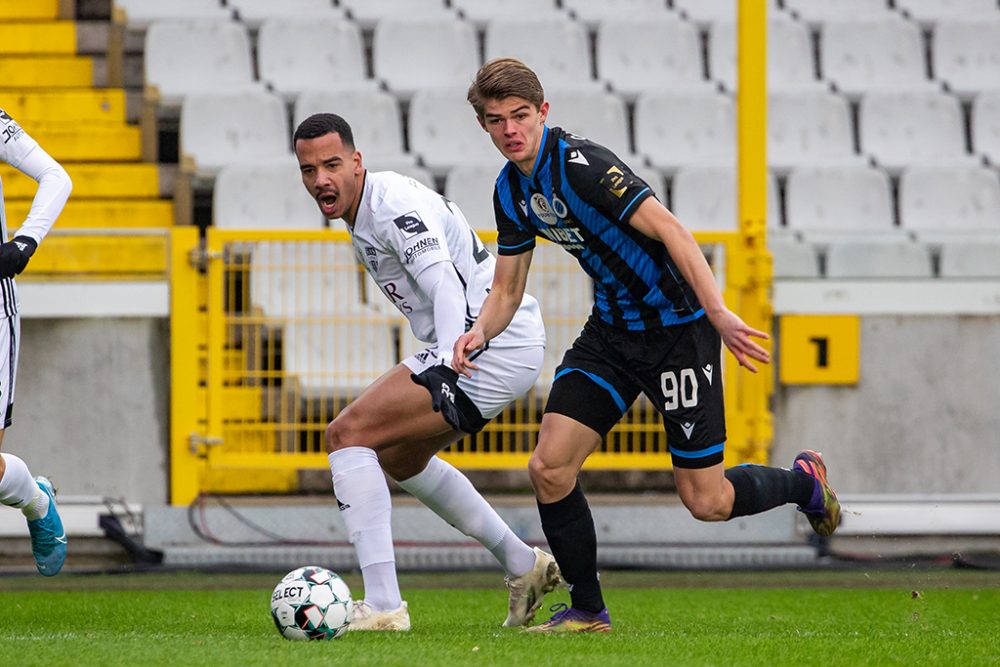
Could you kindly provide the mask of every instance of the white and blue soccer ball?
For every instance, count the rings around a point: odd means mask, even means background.
[[[328,569],[317,566],[304,566],[286,574],[275,588],[271,600],[271,616],[278,630],[288,640],[326,640],[335,639],[345,634],[352,619],[353,610],[349,588],[342,578]]]

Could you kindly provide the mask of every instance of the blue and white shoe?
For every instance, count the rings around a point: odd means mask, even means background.
[[[52,484],[47,478],[40,476],[35,479],[39,487],[49,498],[49,507],[45,516],[39,519],[28,521],[28,526],[31,538],[33,555],[39,572],[45,576],[53,576],[59,573],[66,559],[67,547],[67,537],[57,509]]]

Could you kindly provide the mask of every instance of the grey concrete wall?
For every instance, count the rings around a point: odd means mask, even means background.
[[[840,494],[899,493],[1000,493],[1000,316],[864,316],[861,328],[861,377],[857,387],[776,387],[773,462],[788,466],[797,452],[805,447],[823,452],[830,469],[831,481]]]
[[[19,455],[27,461],[33,473],[50,476],[61,493],[71,495],[97,495],[117,497],[144,504],[163,504],[167,498],[167,450],[169,419],[169,332],[166,319],[23,319],[21,355],[17,378],[13,424],[4,437],[3,450]]]

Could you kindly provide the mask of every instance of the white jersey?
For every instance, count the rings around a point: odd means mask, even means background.
[[[492,285],[495,259],[477,237],[456,205],[412,178],[393,172],[369,172],[365,173],[363,189],[353,228],[349,228],[357,256],[384,294],[408,320],[414,336],[423,342],[438,343],[434,324],[433,301],[420,288],[415,278],[429,266],[446,261],[453,265],[465,289],[466,329],[475,321]],[[537,301],[526,293],[509,327],[489,343],[490,347],[516,347],[528,345],[544,345],[545,335]],[[446,346],[455,341],[439,341]]]

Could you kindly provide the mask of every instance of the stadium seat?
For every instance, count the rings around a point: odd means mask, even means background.
[[[830,21],[851,19],[880,18],[885,16],[890,11],[886,0],[837,0],[832,2],[828,0],[784,0],[785,9],[798,19],[805,22],[814,28],[825,22]]]
[[[703,77],[700,36],[692,24],[664,12],[664,16],[653,16],[610,18],[602,20],[597,29],[596,53],[597,75],[617,93],[631,101],[641,92],[686,87],[706,87],[710,85]]]
[[[861,101],[859,112],[860,153],[873,157],[882,166],[896,172],[907,165],[933,162],[971,160],[965,151],[965,132],[961,106],[956,98],[941,92],[929,91],[915,92],[874,92],[866,94]]]
[[[478,44],[474,28],[470,24],[453,17],[384,19],[375,26],[372,47],[374,76],[383,82],[401,99],[408,100],[415,91],[428,88],[468,84],[480,64]]]
[[[259,29],[263,22],[274,19],[282,19],[288,17],[307,17],[311,20],[322,21],[328,19],[341,19],[345,17],[343,11],[335,7],[332,0],[282,0],[278,3],[274,0],[227,0],[227,6],[234,10],[236,18],[244,23],[254,30]]]
[[[767,243],[772,255],[773,276],[775,280],[802,279],[820,278],[818,258],[812,245],[788,238],[774,238],[770,234]]]
[[[733,99],[719,93],[686,91],[682,93],[662,92],[644,93],[637,98],[634,117],[636,151],[647,156],[653,166],[669,174],[684,165],[700,165],[733,166],[735,158],[735,113]]]
[[[693,231],[735,231],[738,227],[737,196],[738,191],[734,166],[724,167],[681,167],[673,177],[670,202],[672,211],[681,223]],[[769,174],[767,182],[767,221],[769,229],[781,227],[780,205],[776,180],[773,174]]]
[[[339,5],[346,10],[352,19],[361,25],[364,30],[372,29],[380,20],[388,18],[431,18],[447,14],[454,16],[446,7],[444,0],[340,0]]]
[[[829,246],[826,256],[826,277],[833,279],[932,278],[932,267],[930,253],[926,246],[912,242],[880,242],[842,241]]]
[[[584,26],[567,18],[541,18],[537,19],[497,19],[490,22],[485,30],[485,56],[487,61],[499,57],[515,57],[520,59],[535,71],[544,87],[556,85],[574,85],[593,81],[591,71],[590,45]]]
[[[363,163],[366,169],[373,172],[386,171],[393,171],[411,178],[433,190],[437,189],[435,178],[429,170],[416,164],[409,155],[396,159],[380,157],[369,160],[366,156]]]
[[[561,17],[565,16],[556,6],[555,0],[505,0],[501,3],[481,0],[451,0],[451,7],[457,11],[462,18],[471,22],[479,29],[484,29],[489,22],[496,19],[503,19],[518,15],[527,14],[540,18]]]
[[[283,319],[308,316],[329,316],[339,314],[355,314],[367,312],[361,293],[361,268],[358,264],[353,246],[349,243],[280,241],[269,241],[253,244],[250,261],[250,305],[270,318]]]
[[[899,189],[901,223],[904,228],[920,231],[943,232],[1000,232],[1000,175],[995,171],[983,166],[945,165],[910,167],[902,173]]]
[[[980,90],[1000,88],[1000,9],[989,18],[983,17],[941,21],[933,29],[932,67],[936,77],[944,82],[948,89],[967,102]]]
[[[626,106],[623,100],[614,94],[587,86],[581,87],[549,86],[544,89],[550,105],[546,123],[550,127],[561,127],[574,134],[585,137],[606,147],[628,163],[639,162],[639,157],[633,157],[630,145]]]
[[[376,83],[366,78],[365,52],[361,33],[357,25],[341,19],[319,16],[311,18],[269,19],[260,26],[257,42],[257,55],[260,80],[290,101],[298,94],[307,90],[330,90],[345,84],[355,87],[364,82],[369,82],[373,88]]]
[[[776,92],[769,95],[767,156],[769,165],[781,175],[798,166],[843,165],[864,163],[864,159],[854,153],[854,138],[849,103],[841,96],[826,90]]]
[[[1000,166],[1000,90],[980,92],[973,101],[971,109],[971,132],[973,152],[984,157],[994,166]]]
[[[882,170],[867,166],[847,167],[801,167],[792,171],[786,182],[786,225],[793,230],[860,235],[866,233],[886,233],[895,231],[891,185],[888,175]]]
[[[390,93],[361,84],[340,89],[312,90],[302,93],[294,103],[293,126],[297,127],[305,118],[317,113],[335,113],[342,116],[351,126],[356,147],[364,157],[366,164],[384,160],[398,165],[405,162],[414,163],[414,158],[404,152],[402,123],[399,101]]]
[[[228,20],[232,18],[232,11],[223,7],[223,3],[218,0],[172,0],[168,2],[163,0],[114,0],[115,7],[124,10],[128,28],[132,30],[144,30],[155,22],[165,20],[194,20],[205,21]]]
[[[733,0],[673,0],[672,5],[675,11],[679,12],[686,18],[704,29],[711,23],[719,21],[736,21],[736,8],[738,3]],[[767,10],[769,15],[773,15],[779,11],[777,0],[768,0]]]
[[[767,86],[769,90],[797,90],[828,89],[830,85],[817,79],[813,53],[812,39],[806,26],[781,14],[776,13],[768,22]],[[708,61],[710,78],[718,82],[731,92],[737,90],[737,47],[736,24],[730,20],[713,22],[709,29]]]
[[[422,159],[424,165],[435,175],[444,176],[452,166],[468,163],[482,163],[497,159],[498,154],[488,135],[477,122],[475,112],[465,99],[467,88],[463,87],[419,90],[411,101],[409,111],[409,137],[411,151]]]
[[[304,321],[290,320],[284,325],[282,333],[282,362],[285,373],[297,379],[301,394],[307,398],[318,398],[342,393],[355,394],[365,388],[397,363],[395,327],[386,325],[380,316],[373,314],[369,318],[347,317],[329,317]]]
[[[966,19],[978,15],[987,20],[991,14],[995,16],[998,10],[997,0],[895,0],[895,7],[908,17],[919,22],[925,27],[929,27],[938,21],[958,19]]]
[[[940,252],[939,275],[943,278],[988,278],[995,279],[1000,278],[1000,235],[994,242],[956,242],[946,243],[941,246]]]
[[[665,0],[618,0],[614,3],[600,2],[593,0],[562,0],[562,7],[570,13],[575,19],[584,23],[591,28],[597,27],[605,21],[627,16],[637,18],[647,18],[654,20],[669,12]]]
[[[222,168],[215,181],[213,191],[213,223],[217,228],[236,229],[322,229],[326,224],[316,204],[303,185],[296,159],[289,158],[274,162],[253,162],[234,164]]]
[[[820,35],[820,67],[823,79],[833,82],[837,89],[854,99],[869,91],[888,91],[921,88],[940,88],[927,78],[923,42],[919,28],[897,15],[890,14],[878,19],[829,21],[823,24]]]
[[[496,231],[496,226],[493,199],[493,193],[500,165],[493,163],[459,165],[450,170],[445,178],[444,195],[459,206],[473,230]]]
[[[178,107],[187,94],[258,89],[259,85],[254,80],[250,41],[246,26],[226,21],[191,20],[187,21],[158,21],[150,25],[146,33],[144,55],[145,85],[158,91],[160,105]]]
[[[187,95],[181,109],[179,143],[182,157],[193,158],[196,168],[195,177],[214,177],[223,166],[251,161],[277,160],[290,154],[290,136],[286,107],[280,98],[270,93],[258,92],[202,93]]]

